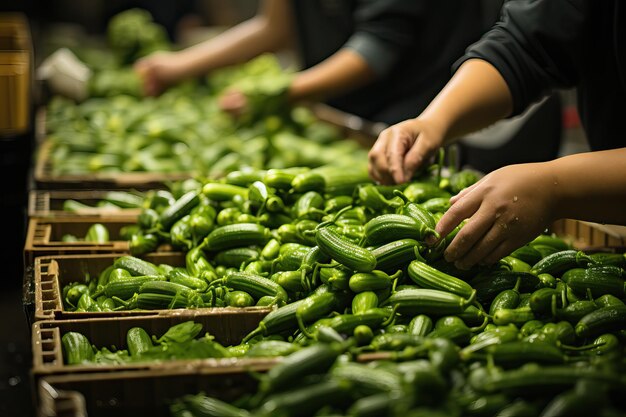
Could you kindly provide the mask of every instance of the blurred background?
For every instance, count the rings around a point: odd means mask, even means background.
[[[32,390],[29,372],[32,360],[29,325],[22,298],[23,269],[22,254],[27,224],[27,200],[32,162],[34,157],[35,109],[48,98],[38,84],[31,84],[29,88],[28,117],[28,127],[18,132],[4,132],[0,134],[0,178],[3,185],[0,195],[0,229],[5,237],[0,240],[0,260],[4,266],[0,284],[0,401],[0,417],[30,417],[35,415]],[[158,1],[92,0],[88,1],[70,0],[17,0],[0,4],[0,13],[19,13],[27,16],[32,42],[32,72],[51,53],[63,46],[79,50],[103,45],[107,23],[112,16],[126,9],[138,7],[151,11],[155,21],[164,26],[171,41],[182,46],[196,43],[254,15],[259,1],[251,0],[204,0]],[[0,71],[0,96],[4,96],[9,87],[8,83],[2,83],[2,75]],[[7,45],[0,45],[0,49],[7,49]]]

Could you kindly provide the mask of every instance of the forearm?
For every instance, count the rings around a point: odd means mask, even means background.
[[[306,70],[299,72],[294,79],[289,89],[289,100],[293,102],[304,100],[321,100],[334,97],[355,89],[370,82],[375,79],[375,75],[365,60],[357,53],[348,49],[342,49],[319,64]]]
[[[626,147],[614,150],[584,153],[567,156],[547,163],[555,186],[555,219],[562,218],[572,218],[605,223],[626,224]]]
[[[237,25],[214,38],[179,52],[175,58],[180,60],[184,76],[189,77],[200,76],[214,69],[245,62],[264,52],[272,52],[288,46],[292,30],[291,16],[286,0],[270,0],[264,2],[257,16]]]
[[[510,91],[505,81],[499,72],[488,62],[476,59],[466,60],[443,89],[421,114],[418,118],[428,120],[438,126],[444,134],[444,142],[446,143],[465,134],[484,128],[509,115],[512,110],[512,99]]]

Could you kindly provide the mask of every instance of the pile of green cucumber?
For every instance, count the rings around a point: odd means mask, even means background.
[[[573,364],[544,364],[531,360],[518,367],[508,367],[488,361],[469,361],[459,356],[459,348],[450,340],[443,338],[416,338],[412,351],[401,355],[381,354],[377,360],[366,362],[353,361],[350,339],[339,342],[324,340],[289,355],[265,374],[258,376],[259,382],[256,392],[246,393],[236,398],[218,398],[206,396],[202,393],[183,396],[170,405],[171,417],[196,417],[343,416],[354,417],[377,416],[443,417],[482,416],[543,416],[623,416],[626,405],[621,394],[626,386],[623,362],[618,354],[600,356],[590,353]],[[526,354],[518,347],[509,354]]]
[[[136,225],[124,227],[123,235],[128,238],[131,254],[139,256],[153,251],[165,243],[185,252],[185,268],[153,264],[133,256],[125,256],[88,281],[73,282],[63,288],[63,300],[67,311],[106,311],[137,308],[148,309],[220,306],[282,305],[302,298],[311,292],[321,280],[334,282],[334,288],[348,289],[347,270],[337,260],[367,275],[353,278],[353,285],[366,285],[375,262],[380,262],[378,276],[399,265],[398,258],[414,251],[418,241],[433,231],[434,223],[430,210],[446,209],[452,190],[439,187],[441,179],[429,174],[407,186],[404,195],[397,190],[372,184],[364,170],[323,167],[312,169],[302,167],[279,170],[247,170],[233,172],[220,181],[187,181],[169,191],[148,192]],[[383,245],[386,233],[404,238],[389,246]],[[425,208],[409,202],[408,196],[424,203]],[[401,213],[411,210],[416,219]],[[373,251],[364,244],[381,247]]]
[[[61,237],[62,242],[70,243],[75,242],[84,242],[105,243],[109,242],[109,231],[106,226],[100,223],[93,223],[88,229],[84,237],[78,237],[72,234],[65,234]]]
[[[166,173],[186,173],[216,178],[244,166],[260,169],[300,166],[314,167],[331,163],[342,166],[348,166],[366,160],[367,150],[353,140],[348,140],[337,126],[319,120],[307,107],[289,107],[283,96],[292,76],[283,70],[274,56],[264,55],[244,64],[213,73],[207,83],[189,82],[173,87],[158,97],[142,97],[138,94],[109,94],[125,74],[138,80],[132,69],[108,70],[93,78],[108,86],[99,88],[106,97],[92,97],[80,103],[56,96],[49,102],[46,111],[46,131],[50,149],[46,162],[52,176],[143,172]],[[243,116],[235,119],[219,108],[218,99],[222,91],[230,86],[246,93],[251,110]]]
[[[448,415],[452,416],[573,415],[617,416],[626,406],[620,393],[626,386],[624,354],[626,331],[625,253],[583,253],[556,236],[544,234],[493,265],[460,270],[443,260],[443,251],[459,228],[433,247],[423,243],[449,205],[449,197],[460,190],[452,184],[469,185],[471,173],[461,171],[444,179],[432,169],[402,188],[379,187],[366,180],[365,174],[334,168],[235,171],[221,181],[205,182],[201,188],[187,192],[136,228],[136,235],[152,234],[186,251],[186,268],[150,264],[132,256],[121,257],[94,283],[73,284],[65,295],[81,284],[83,291],[72,292],[74,306],[87,294],[92,298],[82,305],[107,301],[112,309],[143,308],[271,305],[275,307],[239,345],[223,347],[230,357],[243,357],[257,348],[265,356],[288,356],[262,380],[258,391],[237,401],[237,407],[203,395],[181,398],[172,409],[173,415],[352,415]],[[455,174],[467,176],[461,181],[452,180]],[[377,374],[389,373],[392,383]]]
[[[199,338],[203,325],[188,321],[170,327],[165,333],[158,337],[154,335],[151,337],[146,330],[140,327],[134,327],[128,330],[126,336],[126,349],[119,349],[114,346],[97,348],[92,345],[86,336],[78,332],[67,332],[62,335],[62,343],[64,362],[69,365],[83,365],[92,363],[102,365],[116,365],[137,362],[192,359],[213,357],[214,358],[227,357],[231,356],[226,348],[214,340],[213,336],[207,333]]]

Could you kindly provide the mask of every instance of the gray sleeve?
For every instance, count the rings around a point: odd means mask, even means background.
[[[576,84],[579,78],[578,70],[581,66],[582,44],[586,36],[587,0],[509,0],[503,6],[500,21],[477,42],[468,48],[465,55],[454,64],[453,72],[468,59],[477,58],[489,62],[500,72],[510,89],[513,99],[513,115],[517,115],[534,102],[540,99],[552,89],[572,87]]]
[[[415,48],[417,43],[415,25],[419,25],[419,20],[424,16],[423,0],[388,0],[384,1],[366,0],[360,0],[355,13],[355,31],[343,47],[354,51],[363,57],[377,75],[385,76],[405,53],[410,53],[411,48]]]

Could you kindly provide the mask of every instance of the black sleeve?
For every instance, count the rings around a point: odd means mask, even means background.
[[[414,49],[418,42],[415,28],[424,12],[423,0],[358,0],[354,15],[355,27],[355,32],[348,40],[344,46],[353,50],[363,57],[379,76],[386,75],[401,58],[405,54]]]
[[[584,40],[588,6],[586,0],[509,0],[503,6],[499,22],[476,43],[470,46],[463,57],[454,64],[452,71],[456,71],[461,64],[468,59],[479,58],[489,62],[497,69],[506,81],[513,97],[513,115],[520,114],[529,105],[543,96],[551,89],[573,87],[579,78],[579,74],[582,46]]]

